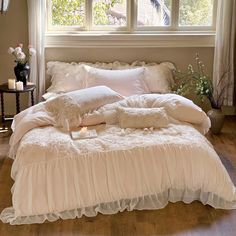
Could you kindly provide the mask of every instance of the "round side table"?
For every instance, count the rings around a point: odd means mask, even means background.
[[[31,104],[34,105],[34,91],[36,87],[34,84],[26,84],[28,85],[24,86],[24,89],[22,90],[8,89],[8,83],[5,83],[0,85],[0,89],[1,105],[1,113],[2,123],[4,128],[3,129],[5,128],[5,121],[10,119],[5,117],[4,108],[4,93],[14,93],[16,97],[16,113],[18,114],[20,111],[20,94],[23,93],[31,93]]]

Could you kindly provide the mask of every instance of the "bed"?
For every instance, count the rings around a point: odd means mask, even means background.
[[[139,87],[119,91],[120,80],[124,72],[120,72],[121,77],[116,77],[118,84],[113,88],[92,83],[91,87],[64,93],[38,104],[22,112],[15,117],[12,126],[14,132],[10,141],[10,157],[14,158],[12,169],[12,177],[15,181],[12,191],[12,206],[3,210],[0,217],[3,222],[13,224],[21,224],[42,223],[47,220],[54,221],[60,218],[65,219],[79,218],[83,216],[93,217],[99,213],[106,214],[112,214],[126,210],[159,209],[164,207],[170,202],[182,201],[188,203],[197,200],[214,208],[229,209],[236,209],[236,189],[213,147],[203,135],[209,130],[210,124],[209,119],[203,111],[190,100],[171,93],[143,93]],[[72,140],[69,130],[81,129],[77,126],[86,126],[97,131],[98,136],[94,139]],[[135,80],[140,74],[143,79],[143,70],[129,71],[128,78]],[[107,74],[101,76],[99,69],[94,74],[98,80],[102,78],[102,84],[106,83]],[[128,93],[133,89],[138,89],[138,94],[132,95]],[[132,80],[132,84],[138,84]]]

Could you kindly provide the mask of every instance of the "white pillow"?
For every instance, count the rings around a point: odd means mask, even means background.
[[[145,69],[143,68],[139,68],[123,70],[107,70],[99,69],[84,65],[85,75],[85,79],[87,83],[87,87],[91,87],[95,86],[104,85],[109,87],[120,94],[124,96],[132,96],[130,95],[149,93],[149,90],[144,81],[144,77]]]
[[[86,86],[86,82],[84,79],[84,73],[83,75],[84,70],[82,69],[83,65],[80,65],[76,63],[55,62],[48,62],[47,65],[47,74],[51,76],[51,85],[47,90],[47,92],[56,93],[63,93],[72,91],[85,88]]]
[[[151,128],[149,127],[158,128],[165,127],[169,124],[169,120],[164,108],[120,108],[122,107],[118,108],[117,107],[119,124],[121,128]]]
[[[164,63],[162,64],[151,66],[146,66],[145,69],[145,75],[144,79],[149,89],[152,93],[167,93],[171,92],[171,87],[173,83],[173,76],[171,68],[170,70]]]
[[[70,92],[59,96],[53,99],[51,99],[45,102],[45,106],[48,112],[55,118],[56,126],[61,127],[65,130],[69,130],[79,126],[81,122],[81,116],[88,112],[92,111],[106,104],[113,103],[124,98],[119,94],[109,88],[105,86],[98,86],[96,87],[88,88],[80,90]]]

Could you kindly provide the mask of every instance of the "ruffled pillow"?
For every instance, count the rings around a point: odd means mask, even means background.
[[[51,76],[51,84],[49,88],[48,87],[47,92],[54,93],[64,93],[80,89],[84,89],[86,86],[86,82],[84,79],[83,69],[81,68],[84,66],[76,63],[55,62],[48,62],[47,65],[47,74]]]
[[[144,79],[149,89],[152,93],[167,93],[171,92],[171,88],[174,82],[173,81],[173,74],[171,69],[167,67],[164,63],[161,63],[161,64],[150,66],[146,66],[145,69],[145,74]]]
[[[109,88],[105,86],[96,86],[98,87],[93,87],[85,89],[73,91],[59,96],[53,99],[46,101],[45,105],[46,109],[54,118],[57,126],[63,128],[63,130],[67,131],[77,127],[81,124],[81,118],[85,113],[90,112],[104,105],[111,103],[116,102],[124,98],[121,95]]]

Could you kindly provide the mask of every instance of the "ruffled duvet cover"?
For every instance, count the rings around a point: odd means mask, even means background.
[[[14,131],[11,141],[11,157],[15,158],[12,169],[12,177],[15,181],[12,191],[12,207],[4,209],[1,215],[1,221],[12,224],[20,224],[41,223],[46,220],[54,221],[60,218],[65,219],[72,219],[83,215],[94,216],[98,213],[111,214],[126,210],[159,209],[164,207],[170,202],[182,201],[188,203],[197,200],[216,208],[227,209],[236,209],[236,195],[235,188],[226,170],[212,146],[199,131],[206,132],[209,128],[209,119],[199,108],[191,105],[175,95],[143,95],[127,99],[117,103],[104,106],[96,111],[96,117],[117,106],[134,107],[165,107],[170,120],[168,127],[157,129],[121,129],[118,124],[112,125],[99,125],[91,127],[97,129],[98,137],[93,139],[72,140],[68,132],[64,132],[53,126],[57,123],[44,108],[44,104],[39,104],[21,113],[16,117],[13,125]],[[193,118],[187,113],[185,117],[183,113],[191,111],[196,114]],[[172,100],[173,107],[169,105]],[[177,110],[182,111],[180,115]]]

